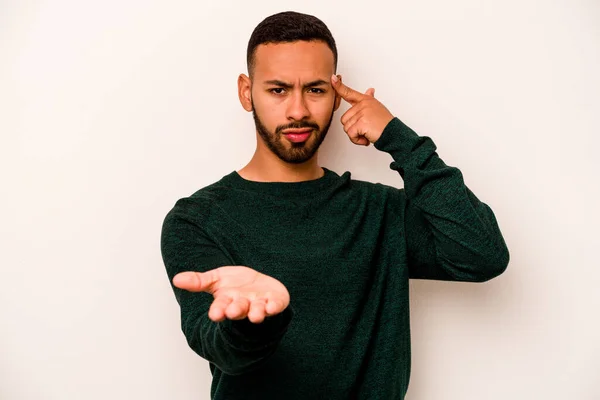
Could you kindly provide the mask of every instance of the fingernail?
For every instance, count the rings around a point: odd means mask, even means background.
[[[333,76],[332,74],[332,79],[334,83],[337,83],[339,81],[338,77],[334,74]]]

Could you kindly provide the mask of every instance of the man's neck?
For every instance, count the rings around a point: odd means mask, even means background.
[[[303,163],[299,164],[288,163],[282,160],[265,147],[263,149],[259,146],[248,164],[237,172],[243,178],[247,180],[261,182],[299,182],[313,180],[320,178],[324,175],[324,171],[318,164],[318,152],[309,160]]]

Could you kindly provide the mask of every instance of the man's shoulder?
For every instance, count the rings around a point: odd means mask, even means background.
[[[229,174],[220,179],[199,189],[184,199],[189,199],[190,201],[203,202],[209,202],[209,203],[217,201],[227,196],[232,192],[232,188],[228,181]]]
[[[398,194],[404,190],[384,183],[352,178],[350,181],[350,184],[354,189],[374,193]]]
[[[220,179],[203,187],[202,187],[186,197],[182,197],[177,200],[169,213],[170,215],[175,214],[198,215],[204,215],[213,207],[229,197],[232,189],[227,183],[229,175],[226,175]]]

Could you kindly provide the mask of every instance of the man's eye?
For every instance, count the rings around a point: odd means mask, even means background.
[[[311,87],[310,92],[316,94],[321,94],[326,92],[322,89],[316,88],[312,88]]]
[[[274,94],[280,95],[281,93],[282,95],[285,89],[281,88],[272,88],[274,89],[270,89],[270,92]]]

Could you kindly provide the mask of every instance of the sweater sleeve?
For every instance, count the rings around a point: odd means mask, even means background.
[[[396,117],[386,127],[381,136],[374,144],[377,149],[389,153],[393,159],[390,168],[399,172],[404,180],[404,190],[400,191],[401,203],[404,208],[404,225],[410,278],[475,282],[483,282],[498,276],[506,269],[509,259],[508,250],[491,208],[482,202],[466,187],[461,173],[457,168],[448,166],[439,157],[436,152],[436,146],[430,138],[419,136]]]
[[[283,313],[267,318],[260,324],[251,323],[248,319],[232,321],[227,319],[217,323],[208,318],[208,311],[213,299],[212,295],[202,292],[194,293],[174,287],[171,280],[178,272],[191,271],[204,272],[221,266],[234,265],[224,251],[206,235],[196,220],[179,202],[167,215],[163,223],[161,237],[161,250],[168,277],[180,308],[182,330],[190,347],[199,355],[228,375],[239,375],[257,369],[273,353],[287,329],[292,317],[291,307],[286,308]]]

